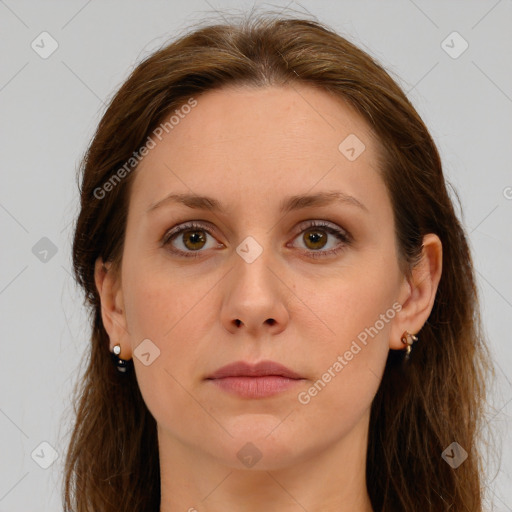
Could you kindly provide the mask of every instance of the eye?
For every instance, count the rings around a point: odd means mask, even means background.
[[[181,256],[190,257],[200,257],[201,249],[208,248],[221,247],[223,244],[212,244],[208,247],[207,244],[209,236],[213,237],[210,230],[201,224],[191,222],[179,226],[166,233],[162,241],[162,246],[171,246],[170,251]],[[178,249],[172,242],[177,241]]]
[[[305,247],[308,257],[317,258],[336,254],[345,248],[351,241],[350,235],[340,228],[333,224],[328,223],[324,221],[314,221],[301,225],[301,240]],[[190,222],[176,227],[167,232],[164,236],[161,243],[165,247],[170,246],[170,251],[180,256],[189,257],[199,257],[203,251],[202,249],[220,248],[224,244],[217,244],[212,241],[208,247],[208,237],[213,237],[212,230],[201,224]],[[328,249],[323,249],[330,244],[329,238],[335,238],[341,242]]]
[[[318,258],[336,254],[350,244],[351,239],[349,234],[345,231],[333,224],[328,223],[324,221],[312,221],[305,225],[301,225],[302,229],[300,236],[300,240],[308,251],[307,257]],[[329,238],[337,238],[341,243],[335,244],[329,248],[323,249],[330,244]]]

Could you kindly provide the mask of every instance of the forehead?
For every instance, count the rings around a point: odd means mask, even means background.
[[[262,87],[237,86],[210,91],[195,98],[197,104],[180,112],[175,116],[172,129],[168,130],[142,160],[137,169],[132,193],[135,206],[148,206],[173,190],[206,195],[231,193],[233,200],[265,202],[275,195],[302,193],[313,187],[323,189],[342,186],[344,192],[354,194],[368,188],[377,177],[376,160],[377,142],[368,124],[352,107],[342,100],[324,91],[302,84]]]

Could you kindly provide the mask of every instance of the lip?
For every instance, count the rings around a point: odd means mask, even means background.
[[[263,398],[275,395],[295,387],[298,383],[303,381],[304,377],[284,366],[278,363],[271,361],[262,361],[256,364],[251,364],[243,361],[239,361],[223,366],[205,379],[210,381],[224,391],[246,398]]]
[[[229,377],[255,377],[276,376],[285,377],[291,379],[303,379],[303,377],[290,369],[276,362],[266,360],[255,364],[251,364],[243,361],[239,361],[229,364],[218,369],[214,373],[207,377],[207,379],[217,379]]]

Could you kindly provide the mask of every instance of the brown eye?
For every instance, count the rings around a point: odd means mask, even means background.
[[[335,254],[347,247],[351,242],[351,238],[349,234],[335,225],[328,224],[323,221],[314,221],[309,223],[301,233],[301,241],[306,253],[308,257],[317,258]],[[336,239],[338,239],[339,243],[333,243]],[[325,249],[323,249],[330,244],[332,246]]]
[[[333,255],[342,250],[351,243],[351,238],[348,233],[334,225],[316,221],[309,224],[300,234],[303,247],[308,257],[317,258]],[[214,237],[209,229],[200,224],[193,223],[190,223],[174,228],[164,235],[162,242],[162,246],[168,247],[171,252],[179,256],[190,257],[198,257],[206,251],[202,249],[223,247],[223,244],[215,244]],[[337,238],[339,242],[332,247],[327,246],[332,245]],[[210,244],[208,247],[209,239],[211,238]]]
[[[312,228],[314,229],[309,229],[304,232],[303,239],[305,244],[308,248],[316,250],[321,249],[326,245],[327,241],[327,235],[317,228]]]
[[[192,231],[186,231],[182,232],[182,241],[185,246],[186,247],[191,250],[198,250],[202,248],[206,243],[206,237],[204,231],[198,230],[194,230]]]
[[[199,257],[206,249],[211,248],[220,247],[223,245],[214,243],[214,238],[209,229],[199,224],[191,223],[176,227],[165,234],[162,242],[162,246],[169,247],[170,252],[187,257]],[[210,237],[212,240],[208,241]]]

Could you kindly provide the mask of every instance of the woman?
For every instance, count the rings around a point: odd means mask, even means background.
[[[74,271],[93,313],[89,367],[78,387],[76,421],[67,456],[64,495],[65,509],[76,511],[352,511],[482,511],[482,477],[477,438],[489,361],[480,328],[474,271],[466,237],[447,192],[438,151],[424,123],[399,87],[373,58],[325,26],[312,21],[260,16],[237,24],[202,27],[159,50],[139,65],[115,96],[100,123],[82,166],[81,205],[73,244]]]

